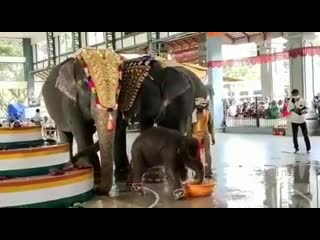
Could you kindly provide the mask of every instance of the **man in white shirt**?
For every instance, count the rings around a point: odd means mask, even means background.
[[[295,151],[296,154],[299,150],[298,137],[298,133],[299,127],[300,127],[304,137],[307,152],[309,153],[311,149],[311,144],[308,135],[308,131],[306,123],[305,117],[308,111],[307,104],[305,100],[301,98],[298,90],[294,89],[291,93],[292,94],[292,98],[289,104],[289,108],[291,113],[290,116],[290,120],[292,125],[293,139]]]

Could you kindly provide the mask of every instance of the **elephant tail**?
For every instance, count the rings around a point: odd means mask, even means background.
[[[81,157],[87,156],[93,153],[97,153],[98,152],[100,148],[99,145],[99,141],[98,141],[93,144],[89,146],[85,149],[80,152],[79,152],[74,156],[72,157],[71,161],[72,163],[76,163]]]

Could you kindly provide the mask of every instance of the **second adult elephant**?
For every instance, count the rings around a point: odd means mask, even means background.
[[[208,90],[196,74],[177,63],[172,63],[169,61],[157,61],[148,56],[132,60],[125,61],[123,65],[123,70],[122,89],[119,101],[119,110],[124,114],[127,119],[135,115],[139,115],[141,131],[153,127],[154,123],[167,128],[178,130],[183,134],[190,132],[192,113],[195,108],[195,99],[199,97],[208,98]],[[145,76],[140,68],[144,64],[150,68],[145,69]]]
[[[160,126],[177,130],[182,134],[191,134],[192,114],[195,108],[195,98],[199,97],[208,98],[208,90],[198,77],[191,71],[176,63],[171,63],[154,60],[149,55],[144,57],[123,62],[123,68],[122,89],[120,94],[119,103],[119,111],[128,119],[136,115],[139,115],[141,131],[151,128],[156,123]],[[118,155],[123,166],[128,166],[126,155],[126,138],[122,137],[117,143],[119,144]],[[125,137],[125,127],[118,134]]]

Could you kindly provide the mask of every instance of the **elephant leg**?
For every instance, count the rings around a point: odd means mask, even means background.
[[[72,168],[74,167],[72,162],[71,161],[71,160],[73,156],[73,137],[72,133],[68,132],[60,131],[62,130],[58,129],[58,134],[60,139],[60,143],[65,144],[69,144],[69,153],[70,155],[69,162],[65,164],[64,169],[66,171],[74,169]]]
[[[78,152],[82,151],[93,144],[92,128],[91,124],[86,123],[82,120],[78,119],[77,121],[72,122],[72,129],[74,134],[75,140],[76,138],[78,148]],[[95,153],[89,154],[91,155],[81,157],[75,164],[78,168],[82,169],[83,168],[89,168],[93,167],[94,171],[94,178],[95,184],[99,184],[100,182],[101,175],[100,174],[100,162],[97,154]]]
[[[173,193],[173,197],[177,200],[183,199],[185,196],[185,192],[182,186],[180,178],[181,172],[174,170],[176,169],[172,166],[166,166],[166,173],[168,177],[168,182],[169,188],[172,192]]]
[[[186,181],[188,172],[187,168],[183,167],[179,169],[179,173],[181,181],[184,182]]]
[[[167,149],[167,151],[162,151],[161,153],[161,157],[163,160],[167,177],[168,177],[168,184],[170,191],[172,191],[173,196],[176,200],[183,199],[185,196],[185,192],[182,186],[181,177],[183,177],[184,178],[186,174],[184,165],[181,165],[177,163],[176,154],[176,148],[170,148],[172,149]]]
[[[115,141],[116,143],[114,147],[115,165],[115,179],[116,183],[119,182],[127,182],[128,178],[129,170],[129,163],[127,154],[127,150],[126,131],[127,123],[123,118],[121,114],[118,114],[116,127],[117,127],[115,135]]]
[[[133,191],[134,191],[141,195],[143,195],[144,194],[142,184],[142,177],[145,170],[145,168],[143,154],[142,150],[140,148],[142,147],[137,147],[136,149],[132,149],[132,160],[131,164],[132,168],[131,171],[132,181],[133,182],[129,183],[133,185],[131,187]]]

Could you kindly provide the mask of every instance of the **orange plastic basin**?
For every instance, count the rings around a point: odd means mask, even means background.
[[[205,197],[209,196],[215,191],[216,187],[216,182],[212,180],[206,180],[202,182],[204,183],[198,184],[193,184],[192,182],[186,183],[185,188],[186,192],[188,197]]]

